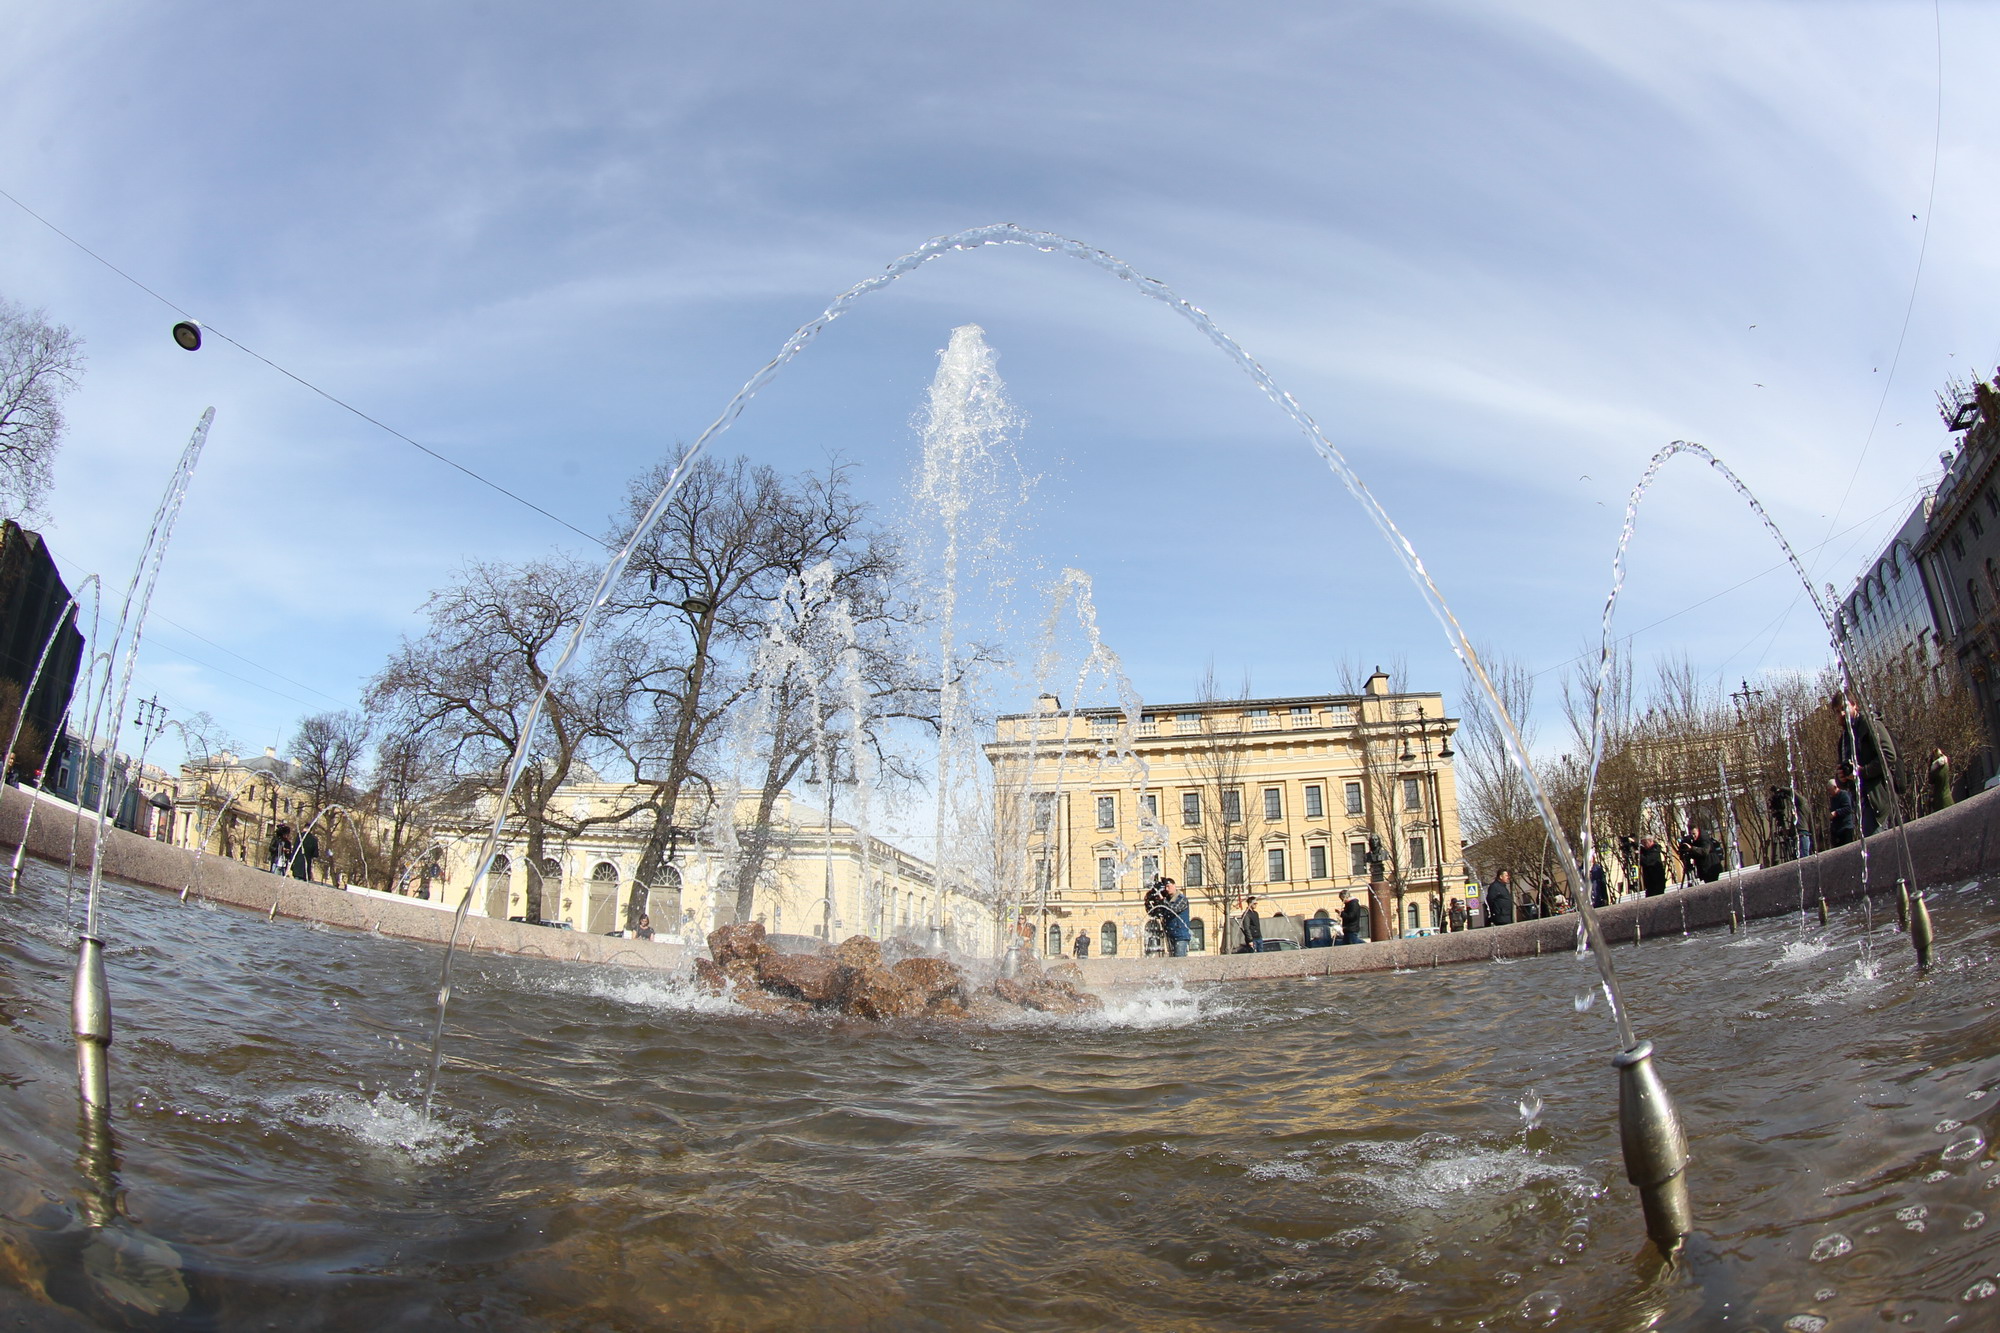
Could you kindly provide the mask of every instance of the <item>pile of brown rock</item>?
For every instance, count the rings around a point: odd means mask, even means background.
[[[913,955],[885,965],[879,943],[856,935],[827,952],[793,955],[776,950],[767,940],[761,923],[723,925],[708,935],[710,958],[695,960],[697,980],[714,994],[728,993],[736,1003],[757,1012],[774,1013],[825,1010],[874,1020],[921,1017],[955,1019],[995,1017],[1013,1007],[1062,1014],[1086,1012],[1102,1006],[1098,998],[1078,989],[1074,965],[1061,965],[1050,975],[1031,963],[1017,978],[999,978],[989,987],[974,989],[959,966],[940,958]]]

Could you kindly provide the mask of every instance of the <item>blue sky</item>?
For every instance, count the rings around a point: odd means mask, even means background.
[[[1946,441],[1930,401],[1945,377],[2000,360],[2000,106],[1984,91],[2000,48],[2000,11],[1970,5],[1862,4],[1335,3],[1234,7],[1154,2],[1070,5],[14,5],[0,22],[0,186],[151,288],[289,369],[592,532],[602,531],[626,477],[698,433],[737,387],[834,294],[930,236],[997,220],[1064,232],[1121,255],[1207,309],[1319,418],[1408,533],[1476,638],[1544,668],[1571,656],[1595,626],[1624,495],[1655,448],[1684,436],[1724,454],[1802,547],[1847,529],[1815,559],[1818,576],[1843,582],[1901,518]],[[1206,663],[1271,695],[1335,689],[1338,659],[1407,659],[1415,686],[1461,693],[1444,641],[1351,500],[1253,386],[1171,314],[1073,260],[986,250],[939,261],[854,310],[759,399],[721,448],[789,467],[845,455],[884,507],[897,503],[916,444],[910,423],[952,326],[982,324],[1026,423],[1020,449],[1042,480],[1022,559],[1039,577],[1073,565],[1094,575],[1104,634],[1148,698],[1185,698]],[[302,713],[352,704],[425,598],[465,558],[525,558],[577,540],[232,349],[177,350],[166,307],[0,200],[0,293],[68,322],[90,345],[47,531],[72,580],[93,569],[122,584],[172,458],[205,405],[218,419],[163,577],[137,685],[184,713],[208,709],[248,746],[280,743]],[[1777,564],[1761,532],[1714,477],[1676,463],[1644,515],[1622,624],[1636,629]],[[1676,649],[1728,678],[1823,660],[1822,634],[1776,572],[1641,634],[1638,655]]]

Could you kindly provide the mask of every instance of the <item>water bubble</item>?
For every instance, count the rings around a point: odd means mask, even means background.
[[[1975,1230],[1983,1226],[1986,1220],[1986,1216],[1982,1211],[1974,1210],[1962,1221],[1962,1228],[1966,1230]]]
[[[1814,1300],[1821,1302],[1828,1302],[1836,1299],[1838,1292],[1834,1289],[1829,1287],[1818,1289],[1814,1294]]]
[[[1928,1174],[1923,1178],[1926,1183],[1936,1183],[1950,1178],[1950,1172],[1940,1169],[1935,1170]]]
[[[1927,1207],[1920,1205],[1914,1205],[1898,1210],[1896,1216],[1897,1220],[1903,1222],[1906,1230],[1917,1232],[1922,1232],[1926,1229]]]
[[[1952,1132],[1962,1127],[1963,1122],[1955,1119],[1946,1118],[1937,1123],[1932,1132],[1942,1134]]]
[[[1988,1279],[1982,1278],[1970,1285],[1960,1298],[1966,1302],[1970,1302],[1988,1299],[2000,1293],[2000,1288]]]
[[[1554,1323],[1562,1312],[1563,1303],[1559,1293],[1545,1290],[1533,1293],[1523,1300],[1521,1307],[1523,1317],[1528,1323],[1546,1325]]]
[[[1788,1318],[1782,1327],[1790,1333],[1819,1333],[1827,1327],[1828,1321],[1819,1315],[1801,1314]]]
[[[1528,1129],[1536,1128],[1544,1107],[1543,1100],[1534,1089],[1530,1088],[1523,1099],[1518,1104],[1518,1110]]]
[[[1843,1234],[1833,1233],[1816,1242],[1809,1256],[1813,1262],[1824,1262],[1850,1253],[1853,1247],[1851,1241]]]
[[[1585,989],[1577,993],[1574,999],[1574,1005],[1577,1012],[1585,1012],[1594,1007],[1597,999],[1597,992],[1592,989]]]
[[[1516,1286],[1522,1281],[1522,1276],[1519,1272],[1501,1271],[1495,1275],[1495,1280],[1498,1285],[1505,1286]]]
[[[1975,1089],[1970,1091],[1966,1095],[1966,1099],[1975,1101],[1983,1099],[1989,1093],[1984,1089]]]
[[[1943,1159],[1949,1161],[1964,1160],[1977,1155],[1986,1145],[1982,1135],[1975,1133],[1965,1138],[1957,1141],[1948,1146],[1941,1154]]]

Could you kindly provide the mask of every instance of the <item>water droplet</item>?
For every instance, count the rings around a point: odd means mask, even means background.
[[[1521,1307],[1522,1314],[1527,1323],[1545,1325],[1554,1323],[1562,1312],[1563,1304],[1561,1297],[1556,1292],[1544,1290],[1533,1293],[1523,1300]]]
[[[1976,1089],[1969,1091],[1966,1095],[1966,1100],[1982,1100],[1988,1094],[1987,1090],[1981,1089]]]
[[[1828,1320],[1820,1316],[1808,1314],[1800,1314],[1787,1319],[1782,1327],[1790,1333],[1819,1333],[1827,1327]]]
[[[1853,1248],[1852,1243],[1846,1236],[1839,1233],[1833,1233],[1816,1242],[1809,1256],[1813,1262],[1822,1262],[1848,1254]]]
[[[1597,997],[1595,990],[1585,989],[1577,993],[1574,999],[1574,1005],[1577,1012],[1585,1012],[1594,1007]]]
[[[1986,1146],[1982,1135],[1975,1133],[1965,1138],[1957,1141],[1948,1146],[1941,1155],[1944,1160],[1951,1161],[1965,1160],[1977,1155]]]
[[[1982,1278],[1970,1285],[1963,1294],[1961,1300],[1970,1302],[1988,1299],[2000,1293],[2000,1288],[1988,1279]]]
[[[1544,1108],[1543,1100],[1534,1089],[1530,1088],[1523,1099],[1518,1104],[1518,1110],[1528,1128],[1533,1129],[1537,1124]]]
[[[1502,1271],[1495,1275],[1495,1280],[1498,1285],[1505,1286],[1511,1286],[1518,1285],[1522,1280],[1522,1275],[1516,1272]]]
[[[1947,1118],[1940,1121],[1934,1128],[1933,1132],[1942,1134],[1952,1132],[1962,1127],[1963,1121]]]
[[[1814,1294],[1814,1300],[1821,1302],[1828,1302],[1836,1299],[1838,1292],[1831,1287],[1818,1289]]]
[[[1925,1183],[1936,1183],[1950,1178],[1950,1172],[1940,1169],[1927,1174],[1924,1178]]]
[[[1970,1230],[1978,1229],[1983,1226],[1986,1220],[1986,1216],[1982,1211],[1974,1210],[1962,1222],[1963,1229]]]

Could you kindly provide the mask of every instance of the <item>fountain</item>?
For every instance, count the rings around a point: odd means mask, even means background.
[[[185,1310],[190,1324],[227,1327],[267,1321],[794,1328],[945,1324],[1096,1327],[1162,1318],[1199,1328],[1574,1318],[1587,1327],[1715,1327],[1756,1312],[1799,1328],[1982,1301],[1979,1193],[1996,1180],[1981,1128],[1992,1080],[1976,1025],[1994,984],[1982,970],[1939,968],[1923,984],[1871,973],[1802,995],[1719,950],[1656,948],[1628,960],[1623,991],[1597,913],[1579,901],[1581,935],[1618,1030],[1616,1132],[1569,1011],[1543,1003],[1558,959],[1465,970],[1447,996],[1424,971],[1377,974],[1364,995],[1340,977],[1064,1002],[1064,976],[1001,976],[980,988],[935,958],[884,959],[853,939],[824,955],[775,955],[747,924],[716,932],[700,986],[457,950],[473,887],[486,877],[508,802],[503,794],[452,921],[429,1023],[414,1022],[432,953],[391,939],[354,945],[298,923],[167,909],[104,878],[101,819],[74,1013],[86,1053],[108,1044],[98,900],[116,894],[134,965],[121,973],[143,1159],[87,1149],[85,1230],[99,1238],[142,1234],[112,1221],[120,1170],[154,1230],[190,1238],[181,1253],[105,1239],[94,1271],[152,1275],[69,1297],[68,1221],[45,1153],[15,1155],[0,1220],[7,1289],[118,1320]],[[1476,683],[1492,685],[1414,552],[1310,417],[1200,311],[1111,257],[1051,234],[995,226],[937,239],[847,292],[795,334],[696,440],[597,583],[593,615],[693,461],[784,365],[859,298],[951,250],[1018,243],[1087,260],[1190,319],[1298,424],[1398,553]],[[0,1014],[47,1013],[69,935],[45,868],[29,864],[30,891],[0,937]],[[1704,1108],[1714,1215],[1776,1244],[1718,1246],[1693,1233],[1683,1130],[1630,1016],[1634,999],[1656,1014]],[[47,1087],[55,1044],[32,1017],[0,1055],[0,1074],[22,1089]],[[1970,953],[1994,942],[1985,887],[1942,891],[1937,912]],[[50,1137],[47,1099],[0,1106],[0,1143],[31,1145]],[[447,1016],[472,1097],[436,1106]],[[1614,1150],[1641,1196],[1643,1225],[1606,1198]],[[1843,1184],[1803,1209],[1785,1185],[1809,1172]],[[1534,792],[1572,883],[1584,882],[1543,794]],[[1525,1136],[1500,1123],[1530,1080],[1535,1087]],[[954,628],[940,641],[940,694],[953,694]],[[1645,1248],[1680,1264],[1582,1262]],[[1785,1023],[1820,1006],[1839,1006],[1840,1024]],[[533,740],[532,715],[506,773],[516,781]],[[107,1089],[86,1074],[85,1104],[108,1110]],[[1500,710],[1507,747],[1526,766],[1520,737]],[[1850,1082],[1904,1099],[1857,1102]],[[362,996],[367,1017],[326,1022]],[[715,992],[756,1000],[752,1019]],[[1834,1129],[1802,1136],[1800,1116]]]

